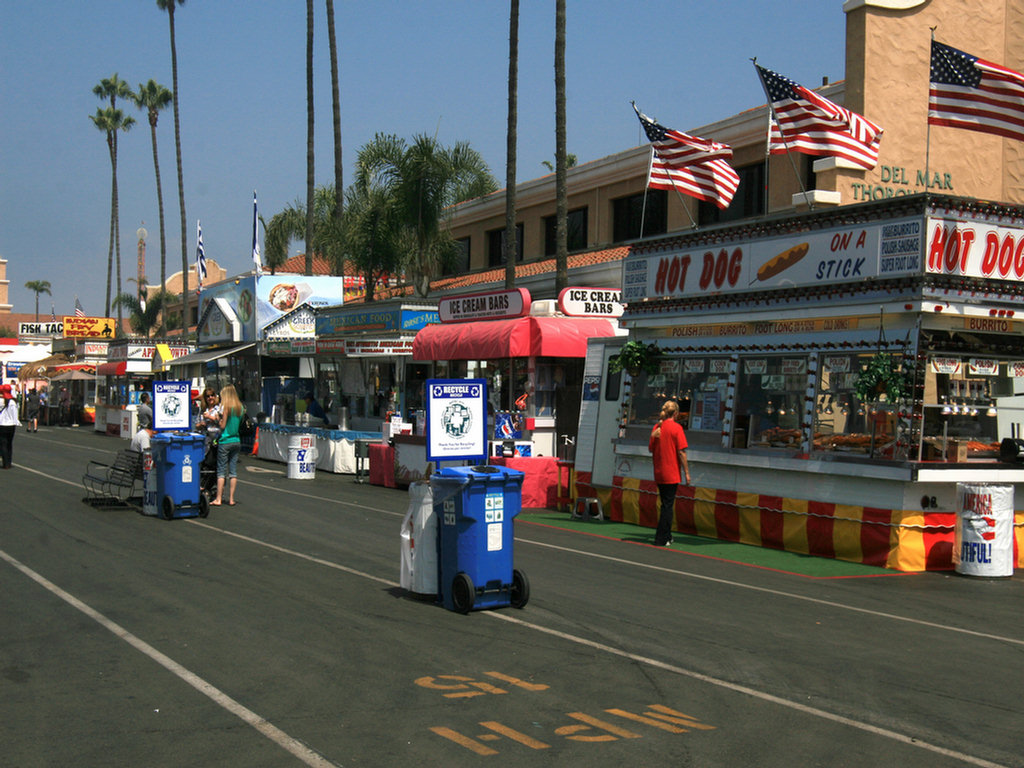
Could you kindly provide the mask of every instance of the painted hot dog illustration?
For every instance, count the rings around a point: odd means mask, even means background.
[[[795,264],[801,260],[809,251],[809,243],[802,243],[788,249],[770,259],[761,266],[757,273],[757,280],[764,281],[776,276]]]

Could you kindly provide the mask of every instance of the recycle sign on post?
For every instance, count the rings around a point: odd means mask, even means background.
[[[486,379],[431,379],[426,382],[427,461],[456,460],[482,460],[486,459],[487,395]]]

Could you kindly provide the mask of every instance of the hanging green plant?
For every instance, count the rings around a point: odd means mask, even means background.
[[[859,399],[863,402],[878,401],[883,393],[890,402],[895,402],[908,396],[910,387],[907,372],[900,370],[896,359],[887,352],[879,352],[873,355],[866,367],[861,372],[855,385],[855,391]]]
[[[659,373],[661,352],[655,343],[646,344],[638,340],[630,340],[625,343],[618,354],[609,358],[609,373],[615,373],[624,370],[634,377],[638,376],[641,372],[646,372],[650,377]]]

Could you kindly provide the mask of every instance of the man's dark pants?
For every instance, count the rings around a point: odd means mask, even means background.
[[[671,533],[674,521],[674,512],[675,500],[678,484],[658,484],[660,503],[660,514],[654,543],[659,546],[671,540]]]

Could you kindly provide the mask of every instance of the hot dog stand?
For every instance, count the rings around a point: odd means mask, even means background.
[[[601,371],[601,396],[582,403],[576,493],[602,497],[613,518],[654,526],[658,501],[646,442],[664,398],[677,398],[683,411],[695,488],[680,488],[676,508],[676,530],[907,570],[951,567],[958,483],[1008,483],[1017,489],[1017,509],[1024,503],[1024,469],[1016,446],[1024,446],[1024,318],[1016,318],[1024,291],[1024,208],[962,198],[919,195],[831,210],[766,218],[636,244],[623,265],[624,322],[633,338],[654,346],[657,374],[608,374],[608,363],[619,343],[591,343],[587,371]],[[1019,565],[1024,513],[1017,511],[1014,532]]]

